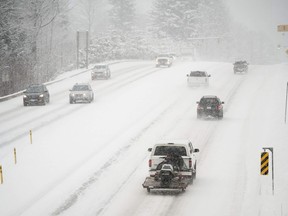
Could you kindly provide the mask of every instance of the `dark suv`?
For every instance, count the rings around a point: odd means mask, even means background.
[[[222,101],[216,96],[208,95],[210,96],[204,96],[199,100],[201,101],[196,103],[198,104],[197,111],[197,117],[198,119],[204,117],[210,117],[208,116],[219,118],[217,119],[222,119],[223,117],[223,108],[222,104],[224,104],[224,102],[220,102]]]
[[[41,84],[33,84],[35,85],[30,85],[23,93],[23,104],[24,106],[31,105],[44,105],[50,101],[50,96],[48,90],[45,85]]]
[[[234,74],[239,73],[247,73],[248,71],[248,63],[245,61],[236,61],[233,65]]]

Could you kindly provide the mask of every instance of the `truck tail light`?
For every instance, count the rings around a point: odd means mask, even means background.
[[[219,110],[221,110],[222,109],[222,105],[218,105],[217,108]]]
[[[149,167],[152,167],[152,161],[153,160],[149,159]]]
[[[192,159],[190,157],[189,162],[189,168],[192,168]]]
[[[197,108],[199,110],[203,110],[204,108],[202,106],[198,105]]]

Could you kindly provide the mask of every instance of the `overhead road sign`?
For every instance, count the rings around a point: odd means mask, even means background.
[[[277,28],[278,32],[288,32],[288,25],[278,25]]]

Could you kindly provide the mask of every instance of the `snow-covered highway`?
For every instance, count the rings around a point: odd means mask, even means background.
[[[4,183],[0,185],[0,215],[10,216],[65,215],[70,216],[89,215],[166,215],[227,216],[288,215],[288,175],[286,169],[288,162],[286,154],[288,147],[288,126],[284,122],[285,91],[288,79],[288,65],[250,65],[248,74],[234,75],[231,63],[178,61],[170,68],[155,68],[154,61],[124,62],[111,65],[112,78],[108,80],[98,80],[92,81],[88,72],[64,80],[48,86],[51,97],[50,103],[45,106],[23,107],[21,96],[1,103],[0,108],[0,160],[3,170]],[[185,193],[174,193],[148,192],[141,186],[148,173],[148,148],[153,146],[155,140],[164,139],[190,139],[200,151],[198,156],[197,179],[187,189]],[[224,101],[224,120],[197,120],[196,115],[196,102],[204,95],[216,95]],[[69,90],[75,82],[88,82],[92,85],[96,99],[90,104],[69,104]],[[259,176],[261,147],[274,147],[275,192],[273,197],[271,189],[271,171],[268,176]],[[209,88],[189,88],[186,83],[186,75],[192,70],[206,70],[211,75]],[[13,148],[17,148],[17,165],[13,160]],[[33,143],[30,145],[29,130],[33,131]]]

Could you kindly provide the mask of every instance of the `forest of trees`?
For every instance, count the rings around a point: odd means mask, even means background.
[[[223,1],[219,0],[153,0],[152,6],[143,19],[143,14],[138,14],[135,0],[2,0],[0,6],[0,96],[23,90],[31,83],[42,83],[50,80],[62,71],[76,69],[76,31],[89,31],[89,62],[94,63],[108,60],[121,59],[153,59],[159,52],[171,52],[181,55],[189,55],[196,59],[233,62],[236,58],[244,58],[251,62],[260,63],[270,59],[267,53],[272,52],[268,40],[256,33],[252,33],[231,21],[230,15]],[[84,58],[85,47],[81,48],[80,61]]]

